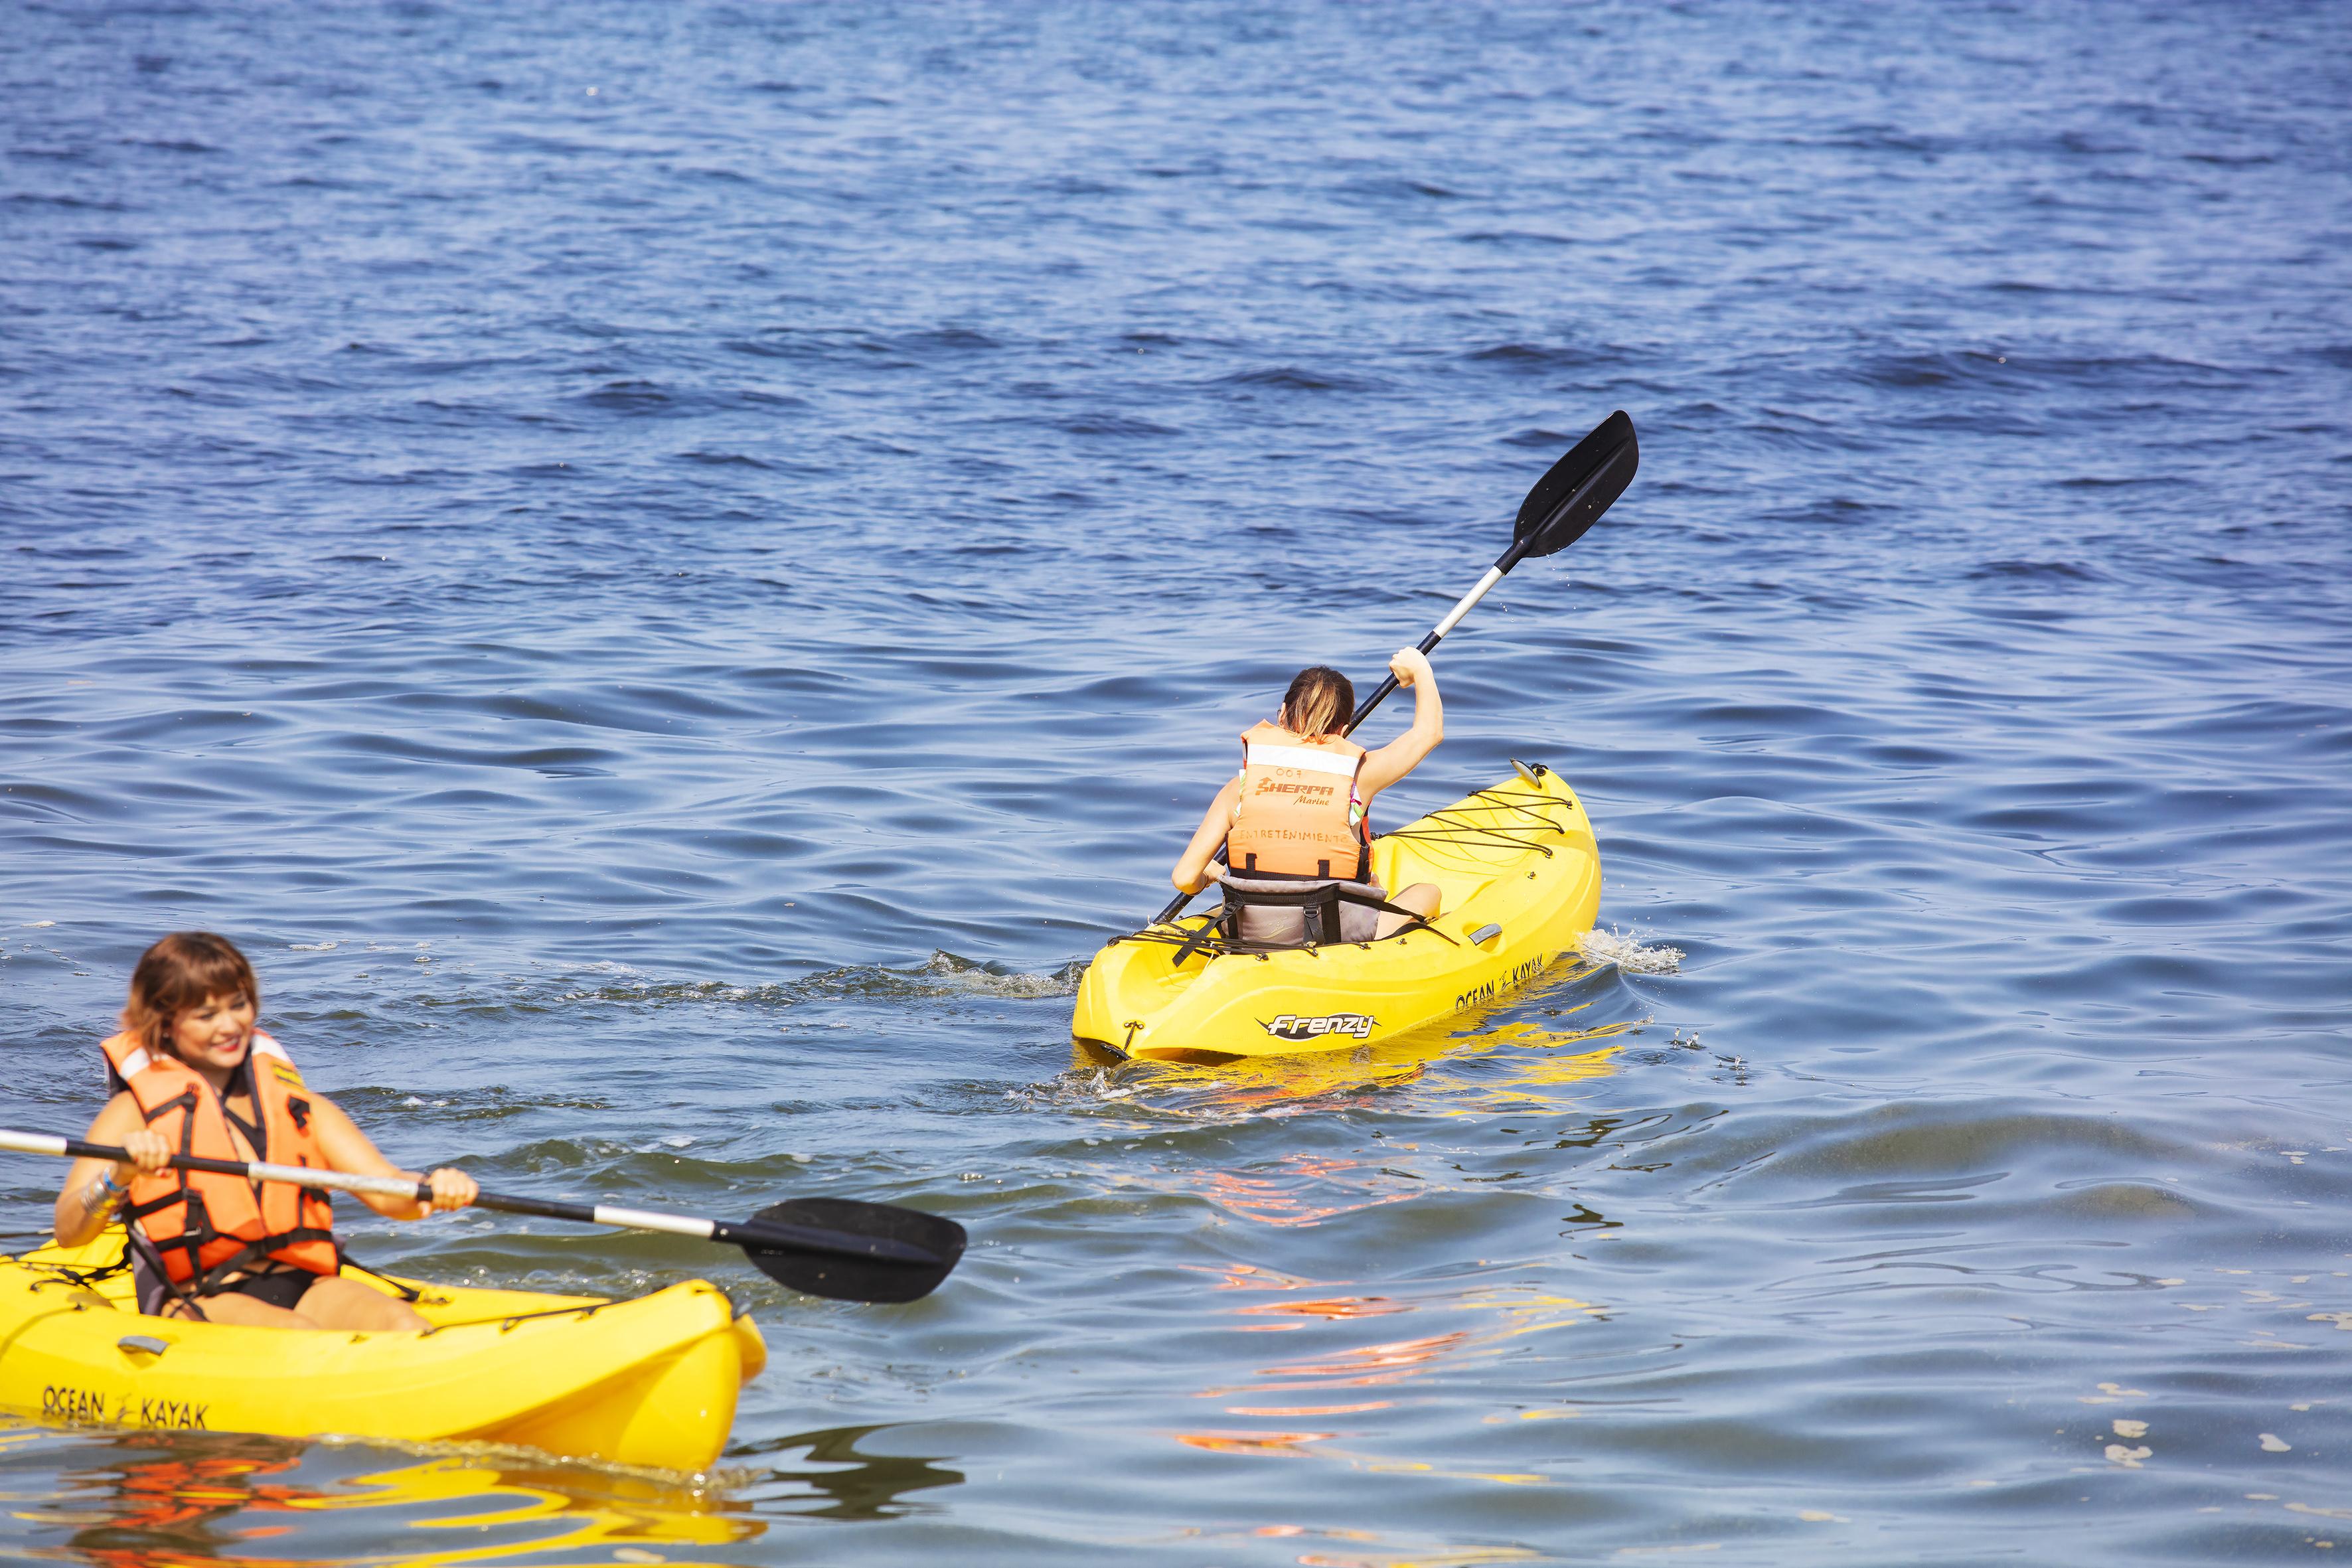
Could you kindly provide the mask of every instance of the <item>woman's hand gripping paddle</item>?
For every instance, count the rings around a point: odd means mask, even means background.
[[[1518,511],[1513,543],[1477,583],[1418,645],[1421,652],[1428,654],[1508,572],[1521,561],[1557,553],[1581,537],[1627,488],[1638,467],[1638,444],[1631,418],[1622,410],[1613,413],[1561,458],[1529,491]],[[1345,733],[1360,727],[1399,685],[1392,672],[1353,714]],[[1154,919],[1154,925],[1175,920],[1193,895],[1180,892]]]
[[[953,1221],[898,1206],[830,1198],[795,1199],[763,1209],[746,1222],[731,1222],[619,1207],[563,1203],[482,1192],[475,1205],[502,1212],[689,1237],[739,1246],[754,1267],[796,1290],[833,1299],[890,1303],[916,1300],[929,1293],[956,1267],[967,1240],[963,1227]],[[170,1159],[173,1168],[431,1202],[430,1187],[425,1183],[299,1167],[184,1156]],[[0,1131],[0,1150],[50,1156],[130,1162],[124,1149],[52,1135]]]

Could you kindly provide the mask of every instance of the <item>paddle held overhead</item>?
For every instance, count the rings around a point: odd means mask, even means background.
[[[1526,496],[1517,515],[1513,543],[1419,644],[1420,652],[1428,654],[1510,570],[1521,561],[1554,554],[1578,541],[1625,490],[1638,467],[1638,443],[1631,418],[1622,410],[1612,413],[1549,469]],[[1398,686],[1391,673],[1357,710],[1344,732],[1352,734]],[[1181,892],[1155,917],[1154,925],[1175,921],[1193,895]]]

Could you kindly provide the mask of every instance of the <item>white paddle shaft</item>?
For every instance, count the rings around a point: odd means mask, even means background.
[[[1433,630],[1433,637],[1440,640],[1451,632],[1454,627],[1505,575],[1504,568],[1499,564],[1490,568],[1474,587],[1460,600]]]
[[[254,1161],[246,1165],[248,1179],[420,1201],[419,1183],[401,1178],[369,1175]],[[709,1239],[718,1228],[715,1222],[708,1219],[615,1206],[593,1205],[593,1224]],[[72,1141],[59,1136],[0,1130],[0,1150],[58,1157],[73,1156]]]
[[[68,1140],[60,1136],[0,1130],[0,1150],[57,1157],[68,1156]]]

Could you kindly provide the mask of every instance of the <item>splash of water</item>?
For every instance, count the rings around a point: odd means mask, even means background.
[[[1586,958],[1597,963],[1612,964],[1624,973],[1662,974],[1677,973],[1684,955],[1681,950],[1666,945],[1645,946],[1637,937],[1622,931],[1606,931],[1597,927],[1581,937],[1581,952]]]

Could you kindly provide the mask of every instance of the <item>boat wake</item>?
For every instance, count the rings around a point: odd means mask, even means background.
[[[1011,998],[1028,999],[1074,996],[1086,967],[1085,960],[1074,960],[1055,970],[1042,973],[1016,971],[995,961],[974,961],[938,949],[915,973],[929,978],[948,982],[953,989]]]

